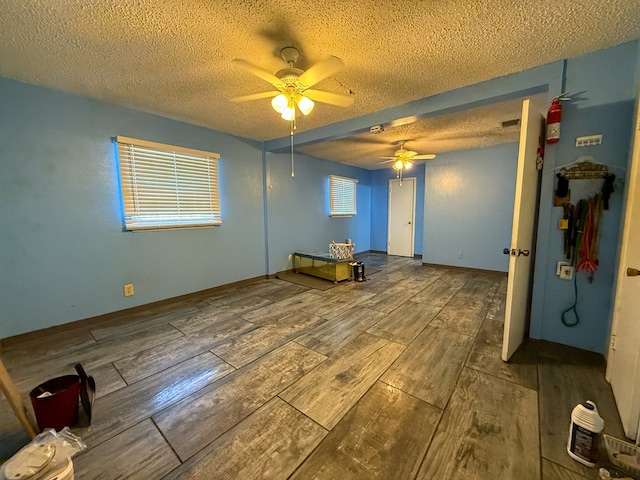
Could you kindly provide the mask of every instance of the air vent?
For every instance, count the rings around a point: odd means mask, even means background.
[[[501,124],[502,128],[506,128],[515,126],[519,125],[520,121],[520,119],[516,119],[518,118],[510,120],[509,120],[501,122]]]

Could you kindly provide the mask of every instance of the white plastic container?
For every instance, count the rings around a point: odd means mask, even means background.
[[[599,442],[601,433],[604,427],[604,421],[600,416],[594,402],[588,400],[576,406],[572,411],[567,448],[568,453],[572,458],[589,467],[594,467],[597,459]]]

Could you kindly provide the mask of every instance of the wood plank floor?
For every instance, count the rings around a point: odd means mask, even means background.
[[[565,451],[570,411],[579,401],[594,400],[605,420],[605,432],[622,439],[623,435],[610,389],[604,378],[604,361],[602,356],[543,341],[528,341],[507,365],[500,358],[506,285],[506,274],[424,266],[416,259],[369,253],[358,257],[368,268],[379,270],[362,283],[345,281],[328,289],[317,289],[276,279],[260,280],[151,306],[3,341],[2,358],[27,402],[29,390],[52,376],[74,373],[73,365],[81,361],[98,385],[92,425],[73,428],[89,446],[75,458],[76,478],[175,479],[179,478],[254,479],[456,479],[581,480],[598,478],[597,472],[572,460]],[[5,400],[0,398],[0,460],[8,458],[28,441]]]

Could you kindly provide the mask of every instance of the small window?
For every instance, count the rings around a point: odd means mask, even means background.
[[[151,142],[118,136],[117,140],[120,182],[124,211],[125,229],[130,230],[205,227],[221,224],[217,166],[219,154]]]
[[[356,207],[356,186],[357,180],[345,177],[330,175],[329,179],[330,211],[329,215],[333,217],[342,217],[352,216],[357,214]]]

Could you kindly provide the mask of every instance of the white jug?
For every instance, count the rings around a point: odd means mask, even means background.
[[[600,435],[604,427],[604,421],[600,416],[594,402],[588,400],[576,406],[572,411],[567,448],[568,453],[572,458],[589,467],[594,467],[597,459]]]

